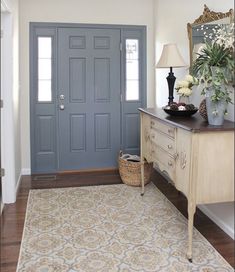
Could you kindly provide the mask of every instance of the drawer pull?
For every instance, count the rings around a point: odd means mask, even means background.
[[[155,135],[153,133],[152,138],[153,139],[155,139]]]
[[[171,166],[173,165],[171,161],[168,161],[168,165]]]
[[[168,149],[172,149],[172,145],[168,144],[167,148],[168,146]]]

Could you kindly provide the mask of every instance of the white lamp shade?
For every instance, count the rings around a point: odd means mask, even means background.
[[[184,62],[184,61],[176,45],[177,44],[165,44],[160,58],[156,66],[157,68],[161,68],[178,67],[184,67],[188,65]]]

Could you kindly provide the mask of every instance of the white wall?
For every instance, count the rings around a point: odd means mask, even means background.
[[[110,24],[147,25],[147,50],[148,54],[147,63],[147,79],[148,101],[148,106],[153,106],[155,100],[154,93],[154,47],[153,14],[154,16],[153,7],[154,0],[96,0],[49,0],[20,0],[20,49],[20,66],[21,90],[22,88],[21,97],[22,110],[21,113],[22,121],[21,125],[22,139],[22,166],[26,174],[30,166],[30,139],[29,116],[29,22],[56,22],[79,23]]]
[[[208,7],[208,8],[214,11],[226,12],[231,8],[235,9],[233,0],[222,1],[220,0],[180,0],[176,1],[168,0],[156,0],[155,16],[156,18],[155,24],[156,30],[155,34],[156,52],[156,63],[158,60],[161,53],[163,44],[168,43],[177,43],[180,51],[185,61],[189,64],[189,50],[187,30],[187,22],[191,23],[202,14],[205,3]],[[203,211],[209,215],[213,220],[231,236],[234,237],[234,203],[227,203],[221,204],[206,205],[202,206]],[[156,102],[158,107],[166,105],[168,101],[168,86],[165,78],[169,70],[165,69],[156,69]],[[192,97],[192,103],[198,106],[203,97],[200,95],[200,91],[194,88],[194,93]],[[182,79],[189,71],[185,68],[173,69],[177,78]],[[234,121],[234,108],[231,104],[229,107],[229,115],[227,118]],[[221,186],[223,186],[223,181],[221,181]]]
[[[3,203],[11,203],[15,201],[17,188],[18,188],[21,170],[21,162],[20,123],[19,94],[19,15],[18,0],[3,0],[4,3],[7,8],[7,12],[1,13],[1,20],[3,32],[2,51],[2,88],[2,97],[4,102],[4,106],[2,112],[2,127],[1,131],[2,149],[1,148],[2,155],[2,166],[5,170],[5,175],[2,181],[2,185]]]

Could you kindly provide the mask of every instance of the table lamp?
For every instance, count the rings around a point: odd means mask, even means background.
[[[177,48],[176,44],[165,44],[163,48],[161,56],[156,66],[156,68],[170,68],[170,72],[168,76],[166,77],[168,84],[169,91],[169,95],[168,100],[169,98],[168,105],[169,105],[173,102],[174,96],[173,98],[174,85],[176,78],[174,75],[173,70],[172,68],[175,67],[176,68],[183,67],[187,66],[179,52],[178,48]]]

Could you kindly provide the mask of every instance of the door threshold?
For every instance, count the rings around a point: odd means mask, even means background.
[[[114,167],[110,168],[95,168],[89,169],[73,170],[59,171],[58,173],[59,175],[76,174],[94,173],[92,174],[97,173],[106,172],[104,173],[111,172],[117,172],[118,170],[118,168],[117,167]]]

